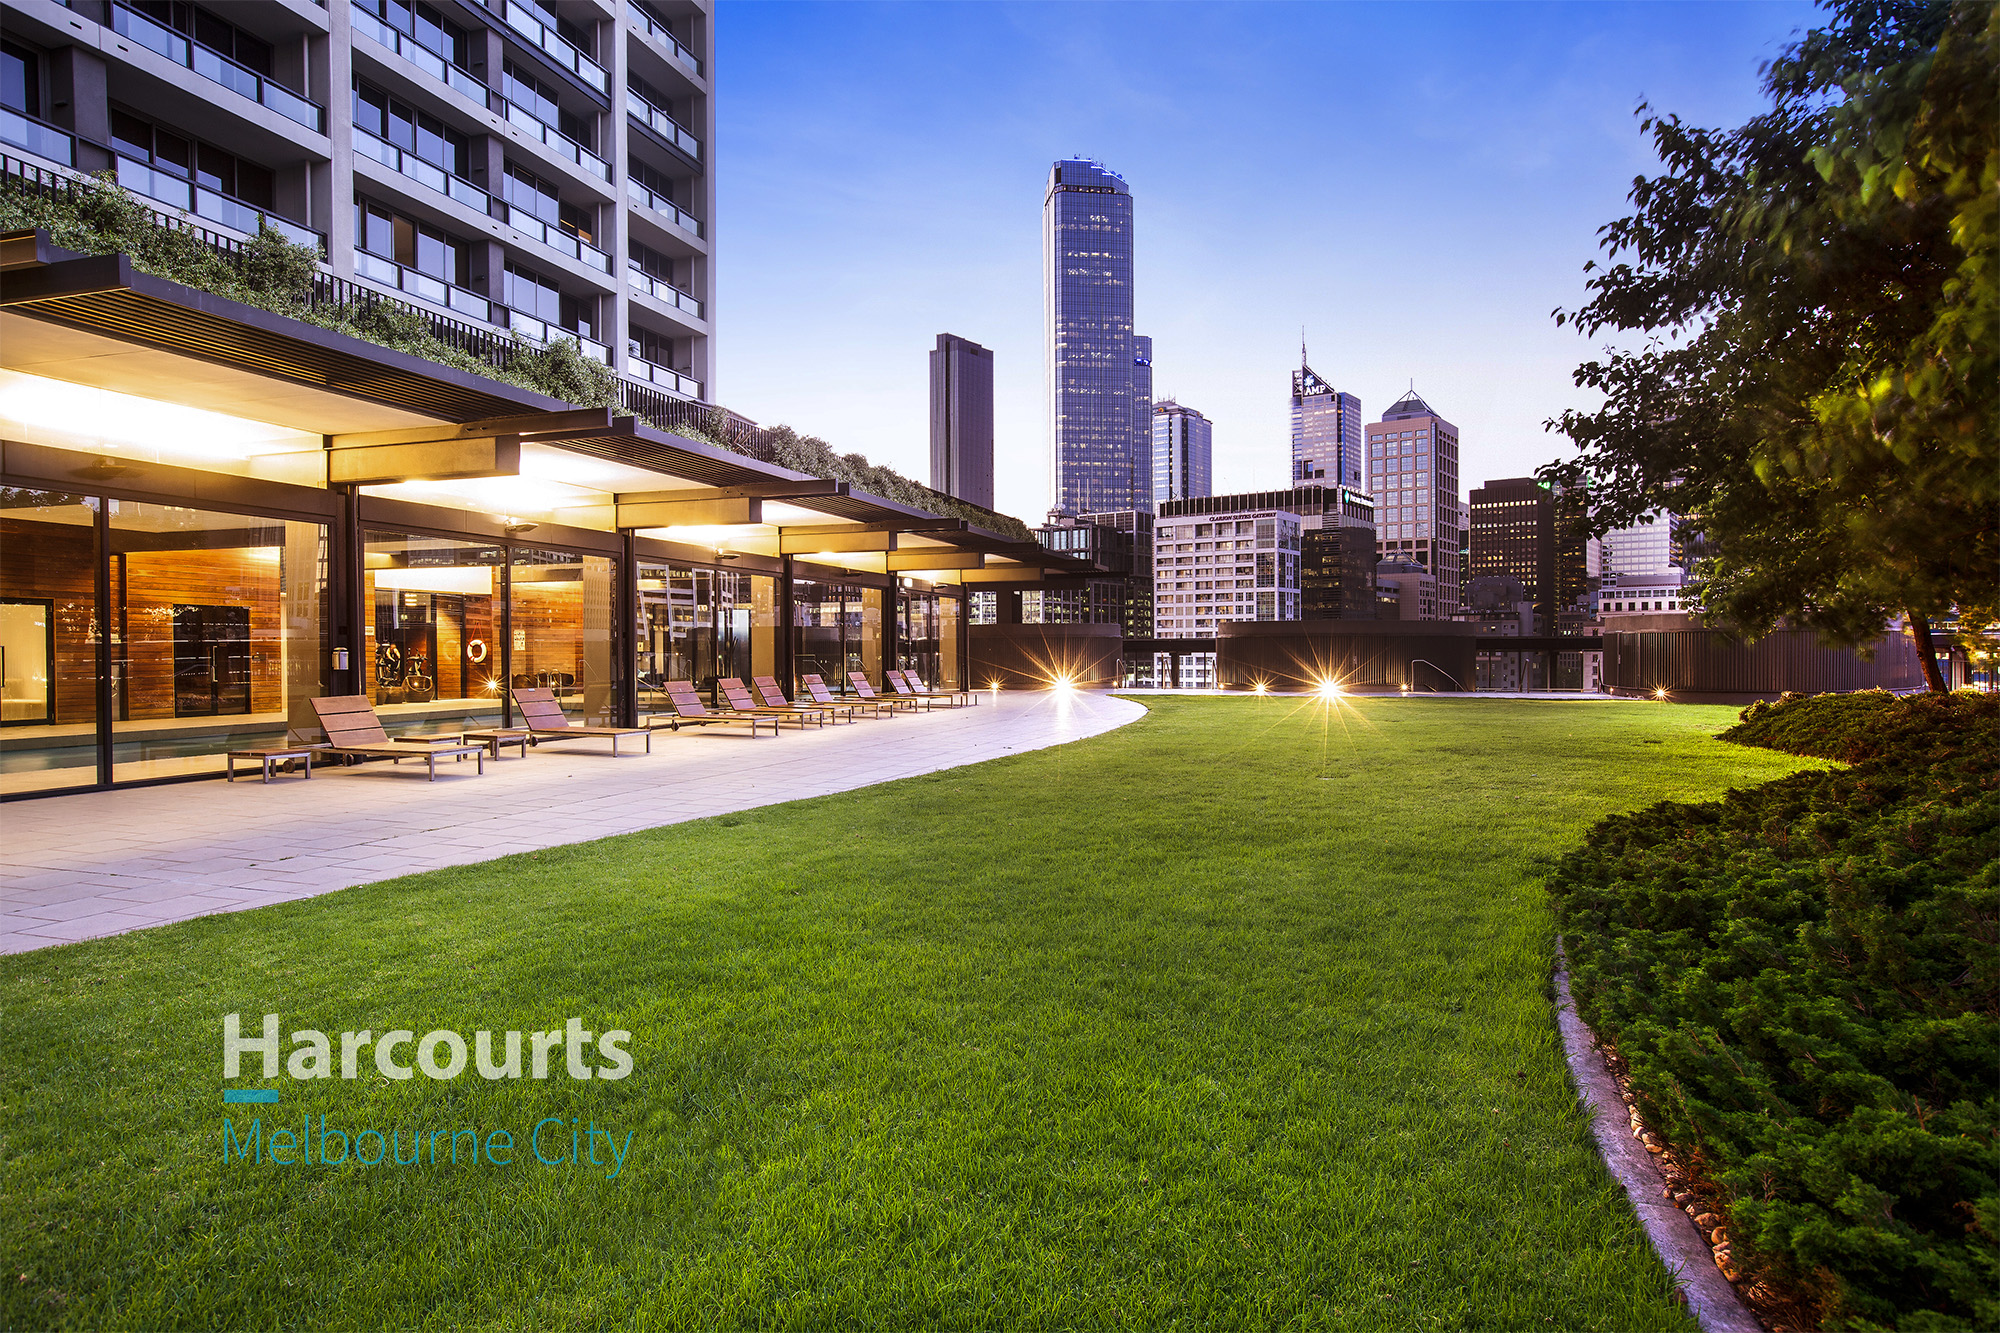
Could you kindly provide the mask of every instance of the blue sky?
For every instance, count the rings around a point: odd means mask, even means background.
[[[1652,165],[1632,110],[1642,100],[1697,122],[1735,125],[1758,110],[1758,66],[1815,17],[1805,3],[1558,4],[721,3],[717,9],[718,399],[763,424],[784,423],[927,480],[927,350],[944,330],[995,349],[997,507],[1038,522],[1051,494],[1043,383],[1040,208],[1050,162],[1071,154],[1095,157],[1126,177],[1135,198],[1137,330],[1155,338],[1156,397],[1175,396],[1214,420],[1216,492],[1283,486],[1288,462],[1287,392],[1304,324],[1315,368],[1360,398],[1371,421],[1411,385],[1462,431],[1464,484],[1524,473],[1568,448],[1540,423],[1583,399],[1569,375],[1591,346],[1548,316],[1578,303],[1597,228],[1621,213],[1631,178]]]

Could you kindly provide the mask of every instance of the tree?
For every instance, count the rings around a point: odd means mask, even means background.
[[[1579,456],[1540,469],[1545,481],[1589,486],[1599,534],[1662,506],[1695,516],[1708,546],[1694,583],[1709,620],[1756,637],[1784,620],[1853,645],[1874,641],[1892,614],[1907,616],[1932,690],[1945,689],[1930,626],[1955,611],[1967,633],[1982,634],[2000,612],[2000,309],[1994,261],[2000,141],[2000,7],[1977,0],[1837,0],[1827,26],[1806,33],[1763,71],[1771,109],[1732,132],[1698,128],[1640,107],[1665,171],[1633,182],[1631,214],[1599,230],[1605,263],[1588,263],[1590,301],[1554,317],[1594,336],[1606,329],[1646,335],[1641,345],[1579,366],[1575,382],[1605,395],[1601,407],[1548,422],[1578,445]]]

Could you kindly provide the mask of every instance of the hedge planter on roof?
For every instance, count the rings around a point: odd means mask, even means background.
[[[1580,1012],[1626,1056],[1647,1116],[1729,1193],[1731,1230],[1767,1272],[1815,1304],[1827,1328],[2000,1328],[2000,763],[2000,697],[1964,695],[1903,698],[1875,693],[1756,704],[1724,739],[1851,762],[1852,768],[1806,772],[1702,805],[1666,803],[1602,822],[1551,877]]]

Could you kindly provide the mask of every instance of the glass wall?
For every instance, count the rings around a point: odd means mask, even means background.
[[[775,579],[766,576],[645,562],[639,568],[639,622],[635,645],[640,713],[669,711],[663,687],[666,681],[688,681],[713,699],[717,679],[734,676],[748,682],[756,676],[774,674],[776,650]]]
[[[961,689],[970,687],[966,680],[961,652],[961,624],[963,605],[961,597],[939,596],[938,604],[939,681],[935,682],[940,688]]]
[[[365,648],[362,657],[365,690],[388,731],[498,726],[501,720],[506,647],[500,622],[506,572],[504,547],[401,532],[371,530],[365,533],[363,592]]]
[[[620,677],[613,632],[618,562],[610,558],[548,548],[516,548],[512,554],[509,590],[510,680],[514,688],[542,687],[552,690],[563,707],[587,725],[616,724]]]
[[[834,693],[852,692],[848,673],[862,671],[879,690],[886,682],[882,674],[882,647],[884,590],[813,580],[794,580],[793,654],[796,677],[817,673]]]
[[[97,523],[99,501],[89,496],[0,487],[0,794],[93,785],[98,781],[97,617],[96,613]]]
[[[940,686],[939,598],[935,592],[903,588],[897,591],[896,669],[913,671],[931,688]]]
[[[318,524],[123,500],[106,501],[108,541],[108,605],[114,782],[220,771],[227,750],[278,745],[317,726],[309,701],[321,693],[328,659],[326,528]]]

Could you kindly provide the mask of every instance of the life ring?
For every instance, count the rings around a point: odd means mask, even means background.
[[[487,659],[488,649],[483,639],[473,638],[466,643],[466,655],[469,661],[475,664],[483,663]]]

